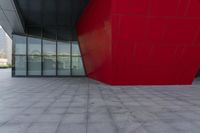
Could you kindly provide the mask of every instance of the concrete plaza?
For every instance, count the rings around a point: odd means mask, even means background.
[[[194,85],[182,86],[110,86],[85,78],[11,78],[11,74],[10,70],[6,69],[4,70],[0,70],[0,133],[200,133],[200,86],[198,81],[195,81]]]

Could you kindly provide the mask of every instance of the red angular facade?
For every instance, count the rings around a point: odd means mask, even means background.
[[[82,55],[87,74],[91,78],[113,85],[161,85],[184,84],[191,84],[200,66],[200,0],[91,0],[88,6],[85,10],[76,27]]]

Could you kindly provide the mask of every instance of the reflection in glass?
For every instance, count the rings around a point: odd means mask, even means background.
[[[41,56],[29,56],[28,59],[29,60],[28,65],[28,74],[31,75],[36,76],[37,74],[37,76],[41,75]]]
[[[75,56],[80,55],[80,51],[79,46],[77,41],[73,41],[72,44],[72,56]]]
[[[85,74],[83,65],[81,57],[72,57],[72,75],[76,76],[80,76]]]
[[[13,72],[16,76],[56,76],[56,74],[59,76],[84,76],[85,74],[81,57],[80,52],[79,46],[77,41],[71,41],[73,42],[62,40],[64,41],[59,41],[53,40],[55,41],[45,39],[41,41],[41,38],[31,37],[33,36],[27,36],[13,35],[13,42],[15,50],[14,55],[15,59],[14,62],[15,68]]]
[[[58,42],[57,46],[58,44],[58,55],[70,55],[70,43],[68,42]]]
[[[41,55],[41,39],[36,38],[28,37],[28,54],[31,55]]]
[[[46,76],[55,76],[56,74],[56,56],[44,56],[43,59],[43,74]]]
[[[26,76],[26,70],[27,72],[26,67],[26,56],[15,56],[15,75],[18,76]]]
[[[68,56],[58,56],[58,75],[67,76],[71,75],[70,74],[70,57]]]
[[[26,55],[26,38],[27,37],[23,36],[14,35],[13,38],[13,40],[15,44],[15,54],[18,55]]]
[[[54,41],[47,40],[43,40],[43,55],[56,55],[56,42]]]

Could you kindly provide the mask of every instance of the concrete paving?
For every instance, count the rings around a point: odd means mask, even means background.
[[[85,78],[10,78],[10,70],[0,70],[0,133],[200,133],[200,86],[197,80],[194,85],[189,86],[110,86]]]

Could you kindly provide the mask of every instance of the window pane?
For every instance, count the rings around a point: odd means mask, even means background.
[[[15,56],[15,75],[18,76],[25,76],[26,74],[26,56]]]
[[[46,55],[56,55],[56,42],[54,41],[44,40],[43,43],[43,54]]]
[[[28,54],[31,55],[41,55],[41,39],[40,39],[29,37],[28,40]]]
[[[14,35],[13,38],[13,40],[15,44],[15,54],[22,55],[26,55],[26,38],[27,37],[23,36]]]
[[[72,44],[72,55],[75,56],[79,56],[80,55],[80,51],[79,46],[77,41],[73,41]]]
[[[28,74],[31,75],[39,75],[37,76],[41,75],[41,56],[29,56],[28,59],[29,59],[28,66],[29,70],[28,68],[29,71]]]
[[[70,43],[68,42],[58,42],[58,55],[70,55]]]
[[[43,57],[44,61],[43,67],[44,71],[43,69],[43,74],[46,76],[52,76],[56,75],[56,56],[45,56]]]
[[[72,75],[76,76],[80,76],[85,75],[85,74],[82,61],[81,57],[72,57]]]
[[[70,56],[58,56],[58,75],[60,75],[69,76],[70,74]]]

